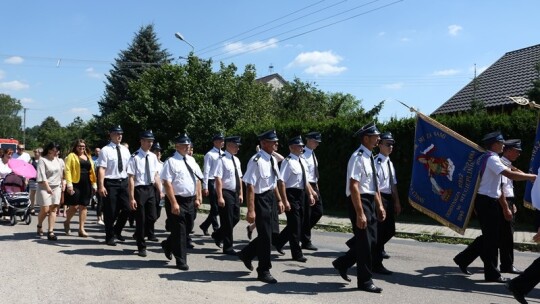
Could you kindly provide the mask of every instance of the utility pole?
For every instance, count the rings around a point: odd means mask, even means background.
[[[27,146],[26,145],[25,138],[26,120],[26,110],[29,108],[23,108],[23,145]]]

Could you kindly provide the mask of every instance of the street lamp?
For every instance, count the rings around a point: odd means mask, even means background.
[[[194,46],[186,40],[185,39],[181,33],[177,32],[175,33],[175,37],[182,41],[183,41],[187,44],[192,48],[192,53],[194,53]]]

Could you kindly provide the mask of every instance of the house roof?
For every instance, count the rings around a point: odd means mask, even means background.
[[[272,80],[275,79],[276,79],[283,84],[286,84],[287,82],[282,76],[277,73],[276,73],[269,75],[259,78],[256,79],[257,82],[268,83]]]
[[[468,84],[432,113],[433,114],[449,113],[470,110],[474,94],[476,94],[476,99],[482,101],[487,108],[505,105],[514,103],[507,97],[512,96],[518,96],[527,97],[527,91],[533,87],[532,81],[540,77],[534,66],[540,61],[540,44],[510,52],[508,52],[476,78],[476,93],[474,89],[474,80]]]

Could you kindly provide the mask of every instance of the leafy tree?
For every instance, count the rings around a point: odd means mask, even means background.
[[[106,87],[104,97],[98,102],[101,114],[101,118],[105,119],[110,114],[115,112],[119,106],[131,100],[128,91],[128,87],[129,81],[136,80],[147,70],[170,62],[171,55],[165,49],[161,49],[161,44],[159,43],[154,30],[154,24],[142,26],[136,34],[132,42],[127,49],[121,51],[107,77]]]
[[[22,133],[21,122],[21,118],[18,113],[23,109],[23,107],[18,99],[13,98],[6,94],[0,94],[0,120],[2,121],[0,124],[0,138],[13,138],[21,140]]]
[[[527,93],[529,101],[533,101],[540,105],[540,62],[538,62],[535,66],[535,68],[537,72],[537,78],[531,82],[533,82],[533,88],[531,88]]]

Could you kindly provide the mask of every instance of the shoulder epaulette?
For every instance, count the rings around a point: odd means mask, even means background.
[[[288,161],[292,158],[291,157],[289,154],[288,156],[284,158]]]
[[[259,154],[258,154],[254,157],[253,161],[256,162],[260,159],[261,155]]]
[[[364,152],[364,150],[362,149],[360,149],[357,154],[358,156],[362,156]]]
[[[132,157],[136,157],[134,156],[138,155],[139,151],[134,152],[131,156]]]
[[[220,154],[219,158],[221,158],[225,157],[225,156],[224,152],[223,154]]]

